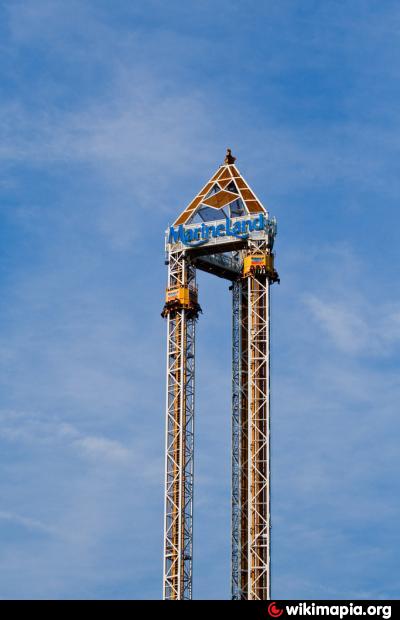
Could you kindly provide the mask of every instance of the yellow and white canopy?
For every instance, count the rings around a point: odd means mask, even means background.
[[[175,226],[206,222],[226,218],[231,218],[262,213],[267,214],[266,210],[244,179],[234,164],[236,158],[232,156],[229,148],[224,163],[217,171],[197,195],[191,203],[187,206],[174,223]]]

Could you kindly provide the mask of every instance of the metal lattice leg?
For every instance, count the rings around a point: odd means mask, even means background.
[[[248,378],[248,521],[248,587],[247,591],[249,600],[266,600],[270,598],[270,543],[269,432],[269,280],[264,277],[249,277],[247,282],[248,292]]]
[[[195,327],[196,315],[184,308],[176,308],[168,314],[166,426],[165,501],[164,586],[164,599],[184,600],[192,598],[193,493],[194,414],[195,336]],[[186,262],[183,256],[170,259],[169,286],[193,286],[195,278],[195,269]]]
[[[232,308],[232,581],[231,594],[233,600],[239,600],[241,596],[240,569],[241,563],[241,458],[240,452],[241,448],[241,304],[242,284],[239,279],[232,284],[232,299],[233,303]]]
[[[249,366],[248,351],[248,299],[247,282],[244,282],[241,287],[240,311],[241,365],[241,374],[240,381],[241,385],[240,404],[240,497],[241,504],[240,525],[240,599],[247,599],[248,595],[248,491],[249,469],[248,434],[248,370]]]

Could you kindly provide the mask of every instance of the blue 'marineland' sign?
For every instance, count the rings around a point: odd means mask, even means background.
[[[225,223],[215,224],[210,225],[203,223],[196,227],[186,227],[182,225],[176,228],[171,226],[169,232],[169,238],[168,242],[171,244],[181,243],[187,246],[193,247],[205,244],[213,238],[228,237],[235,237],[241,239],[247,239],[251,232],[265,230],[267,221],[265,215],[262,213],[253,218],[243,219],[232,222],[231,218],[225,218]]]

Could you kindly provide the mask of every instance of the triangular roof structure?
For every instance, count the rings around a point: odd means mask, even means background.
[[[189,224],[195,222],[204,222],[232,217],[236,217],[261,213],[267,214],[266,210],[244,179],[234,164],[236,158],[232,156],[231,150],[227,148],[227,154],[224,162],[198,194],[174,222],[174,226]]]

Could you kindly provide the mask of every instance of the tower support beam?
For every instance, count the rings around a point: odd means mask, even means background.
[[[248,514],[247,567],[248,574],[247,593],[247,600],[266,600],[270,598],[270,469],[269,378],[270,374],[269,361],[269,279],[264,276],[247,278],[248,296],[248,340],[247,344],[248,360],[248,408],[247,433],[248,451],[247,510]]]
[[[193,491],[194,421],[195,332],[195,325],[198,309],[193,297],[197,300],[194,267],[187,261],[184,253],[170,255],[167,301],[163,314],[167,319],[167,364],[165,492],[164,555],[164,584],[163,595],[164,599],[175,600],[191,599],[192,593]]]
[[[241,577],[240,573],[241,559],[241,446],[242,441],[241,424],[241,395],[242,391],[241,378],[242,367],[241,360],[242,353],[241,346],[241,309],[242,283],[239,278],[231,285],[232,293],[232,466],[232,506],[231,510],[232,526],[232,600],[241,600]]]

